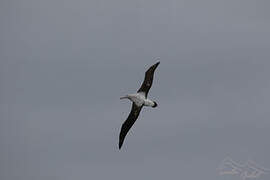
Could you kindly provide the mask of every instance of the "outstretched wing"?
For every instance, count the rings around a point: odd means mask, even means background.
[[[147,97],[149,91],[152,85],[154,74],[154,72],[157,67],[160,63],[161,62],[157,62],[157,63],[151,66],[145,73],[145,77],[143,82],[140,88],[137,92],[143,92],[145,93],[145,97]]]
[[[121,149],[121,147],[128,132],[137,119],[143,106],[138,106],[134,103],[133,102],[131,111],[126,121],[122,124],[121,131],[119,137],[119,149]]]

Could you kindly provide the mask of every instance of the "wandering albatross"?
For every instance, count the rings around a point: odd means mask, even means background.
[[[145,73],[145,77],[143,82],[140,88],[137,92],[133,94],[129,94],[120,98],[121,99],[128,99],[132,101],[132,106],[131,111],[128,117],[124,123],[122,124],[121,131],[119,137],[119,148],[120,150],[122,146],[125,138],[128,132],[137,119],[143,106],[150,106],[154,108],[157,107],[157,103],[147,98],[148,93],[152,85],[154,74],[155,69],[157,68],[160,63],[161,62],[157,62],[157,63],[151,66]]]

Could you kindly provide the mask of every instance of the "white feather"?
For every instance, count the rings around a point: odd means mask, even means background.
[[[133,102],[138,106],[143,106],[141,105],[150,106],[154,106],[154,102],[151,100],[146,98],[144,93],[140,92],[138,93],[133,94],[129,94],[125,97],[131,100]]]

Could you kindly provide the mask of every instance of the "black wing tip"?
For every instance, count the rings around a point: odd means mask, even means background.
[[[121,131],[119,135],[119,142],[118,146],[119,150],[120,150],[124,142],[125,135],[124,138],[122,132],[123,132],[122,130],[123,126],[122,125]]]
[[[158,61],[158,62],[151,66],[150,68],[152,68],[156,69],[160,63],[160,61]]]
[[[119,151],[121,149],[123,142],[120,141],[119,144]]]

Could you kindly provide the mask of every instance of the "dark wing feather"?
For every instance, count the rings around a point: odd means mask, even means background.
[[[132,106],[132,108],[130,113],[126,121],[122,124],[121,131],[119,137],[119,149],[121,149],[121,147],[128,132],[137,119],[143,106],[139,106],[141,107],[135,105],[135,103],[133,103]]]
[[[146,97],[147,97],[149,91],[152,85],[154,74],[154,72],[157,67],[160,63],[161,62],[157,62],[157,63],[151,66],[145,73],[145,77],[143,82],[140,88],[137,92],[144,92]]]

